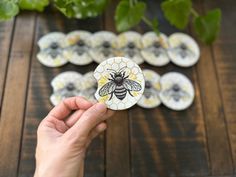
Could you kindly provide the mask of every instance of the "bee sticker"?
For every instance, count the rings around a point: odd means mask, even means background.
[[[58,67],[66,64],[68,61],[65,57],[63,53],[63,52],[65,45],[65,36],[63,33],[59,32],[51,32],[53,33],[49,33],[41,38],[40,39],[38,42],[38,45],[40,49],[39,53],[37,55],[39,62],[46,66],[51,67]]]
[[[53,93],[50,98],[51,103],[54,105],[56,105],[66,98],[80,95],[81,89],[82,88],[81,85],[82,75],[76,72],[72,71],[66,71],[68,72],[64,72],[58,75],[51,81],[51,85],[53,89]]]
[[[169,44],[170,46],[168,50],[168,54],[172,62],[177,65],[183,67],[189,67],[194,65],[195,64],[196,64],[199,59],[200,55],[200,51],[199,47],[193,38],[186,34],[182,33],[175,33],[169,36]]]
[[[65,42],[66,46],[63,52],[64,56],[72,63],[76,65],[85,65],[89,64],[93,61],[89,54],[88,53],[90,49],[89,40],[88,41],[89,37],[90,39],[91,33],[86,31],[80,30],[76,31],[73,31],[66,35]]]
[[[90,55],[96,63],[100,63],[106,59],[108,58],[115,57],[116,55],[116,36],[114,33],[107,31],[100,31],[95,33],[90,37],[90,39],[89,40],[92,48],[91,49],[89,52]]]
[[[139,100],[137,104],[141,107],[146,108],[154,108],[160,105],[161,103],[161,99],[160,101],[159,95],[161,90],[160,81],[160,75],[155,72],[151,70],[145,69],[143,72],[145,80],[145,87],[143,95],[140,100]]]
[[[142,48],[141,53],[145,61],[151,65],[156,66],[163,66],[169,63],[170,61],[169,57],[167,53],[168,43],[168,39],[166,35],[161,33],[159,38],[155,32],[148,32],[143,35],[142,40],[143,50]]]
[[[141,36],[139,33],[132,31],[127,31],[129,32],[124,32],[120,34],[117,38],[118,51],[119,55],[119,56],[126,57],[130,59],[136,63],[137,64],[141,64],[145,61],[144,60],[140,52],[141,48],[142,50]]]
[[[175,110],[183,110],[188,108],[192,103],[194,99],[194,90],[193,86],[191,82],[187,77],[180,73],[175,72],[171,72],[166,74],[165,74],[161,77],[160,81],[162,89],[161,90],[160,94],[160,98],[163,104],[169,108]]]
[[[108,108],[115,110],[120,110],[127,109],[137,103],[137,102],[141,97],[143,93],[144,89],[144,79],[143,74],[141,70],[138,65],[131,60],[123,57],[115,57],[104,61],[97,67],[94,73],[94,77],[95,77],[98,83],[98,88],[95,94],[96,99],[101,102],[107,103]]]

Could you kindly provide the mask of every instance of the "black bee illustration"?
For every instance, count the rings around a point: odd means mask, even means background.
[[[43,50],[44,52],[52,57],[52,59],[55,59],[57,56],[62,54],[62,50],[58,43],[56,42],[52,42],[54,43],[50,43],[52,44],[47,48]]]
[[[107,69],[113,71],[110,75],[111,78],[109,78],[107,79],[111,82],[106,83],[99,91],[99,95],[102,96],[102,97],[107,95],[110,94],[110,96],[109,100],[111,100],[113,96],[114,93],[119,100],[123,100],[126,96],[127,92],[133,97],[131,91],[139,91],[142,89],[141,85],[137,82],[129,79],[128,80],[129,76],[128,74],[127,77],[125,71],[122,70],[126,68],[127,67],[122,67],[117,73],[115,70],[109,69]]]
[[[178,55],[180,55],[184,60],[187,56],[191,57],[194,57],[195,55],[195,53],[188,48],[184,43],[181,43],[181,44],[173,49],[177,54]]]
[[[153,87],[151,82],[147,80],[146,82],[145,80],[145,87],[143,95],[147,98],[145,99],[150,99],[153,94],[153,96],[157,95],[158,96],[159,95],[159,91],[157,90]]]
[[[154,41],[156,42],[152,42],[154,43],[145,49],[144,50],[148,52],[152,53],[156,56],[154,57],[161,57],[159,56],[163,55],[167,56],[167,52],[166,51],[161,45],[158,41]]]
[[[185,99],[185,98],[189,98],[190,96],[186,91],[182,90],[180,86],[177,84],[173,84],[172,87],[171,87],[165,91],[164,92],[164,93],[169,99],[172,98],[177,102],[182,98]]]

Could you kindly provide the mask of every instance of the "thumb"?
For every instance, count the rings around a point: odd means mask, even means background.
[[[76,136],[76,138],[83,137],[88,137],[88,136],[92,129],[96,127],[96,125],[104,121],[107,117],[105,116],[108,110],[105,104],[103,103],[97,103],[95,104],[84,112],[80,118],[66,133],[67,134],[69,134],[73,136]]]

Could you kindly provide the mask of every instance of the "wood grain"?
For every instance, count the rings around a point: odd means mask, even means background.
[[[106,135],[106,177],[122,177],[120,176],[129,177],[130,175],[130,151],[129,130],[128,111],[117,111],[115,115],[111,119],[107,121],[108,123],[108,129]],[[116,32],[115,28],[114,19],[115,8],[118,3],[118,0],[114,0],[109,6],[106,11],[104,17],[104,26],[105,30]]]
[[[59,68],[49,68],[44,66],[37,61],[36,55],[38,51],[37,42],[40,37],[49,32],[56,31],[66,32],[70,32],[74,30],[83,29],[91,31],[96,31],[100,29],[101,23],[99,18],[88,20],[69,20],[65,17],[60,14],[54,12],[49,8],[45,14],[40,14],[37,19],[36,33],[34,45],[34,50],[32,63],[31,68],[29,89],[28,94],[28,98],[26,108],[26,116],[25,120],[20,163],[19,172],[19,177],[28,177],[32,176],[34,172],[35,164],[34,154],[36,143],[36,132],[38,125],[42,119],[46,116],[48,112],[52,107],[50,103],[49,98],[52,92],[52,89],[50,85],[51,80],[58,74],[65,71],[75,71],[79,72],[83,74],[90,71],[94,69],[96,65],[94,63],[88,66],[84,67],[80,67],[75,65],[69,64]],[[104,137],[105,136],[101,135],[92,143],[86,157],[85,172],[86,177],[104,177]]]
[[[215,65],[214,60],[214,56],[212,52],[212,47],[199,42],[200,44],[201,56],[200,60],[197,65],[197,71],[200,84],[202,101],[204,113],[207,132],[208,144],[211,166],[211,175],[231,175],[233,172],[233,167],[232,163],[231,150],[229,144],[229,140],[228,136],[227,127],[225,123],[225,113],[224,109],[221,95],[224,91],[220,89],[220,85],[218,81],[217,71]],[[203,1],[196,1],[196,7],[202,14],[204,11],[203,6]]]
[[[143,63],[142,68],[155,70],[157,73],[162,74],[172,71],[177,71],[189,77],[193,83],[196,95],[193,105],[185,111],[176,112],[168,109],[162,105],[158,108],[147,110],[137,107],[136,107],[130,111],[131,147],[131,162],[132,176],[138,177],[175,176],[206,176],[210,173],[206,139],[205,126],[200,95],[199,83],[197,77],[195,67],[187,68],[182,68],[169,64],[163,67],[153,67]],[[178,30],[167,24],[165,19],[163,19],[163,14],[160,13],[160,1],[157,2],[152,1],[148,3],[148,11],[147,15],[151,17],[158,16],[160,21],[161,33],[170,34]],[[143,25],[140,31],[145,32],[151,30]]]
[[[0,129],[0,138],[1,142],[0,147],[1,156],[0,167],[0,177],[16,177],[17,170],[18,164],[19,152],[21,141],[22,127],[24,118],[25,102],[28,81],[28,77],[32,44],[34,34],[35,16],[34,14],[25,13],[17,17],[12,46],[12,49],[10,55],[6,81],[5,92],[3,100]]]
[[[236,63],[235,59],[236,53],[236,38],[235,33],[236,21],[235,10],[236,2],[232,0],[228,0],[227,2],[220,0],[216,2],[205,1],[205,9],[212,9],[218,7],[222,10],[222,15],[221,32],[219,37],[217,41],[213,44],[212,49],[214,59],[213,61],[215,65],[216,69],[217,80],[220,87],[220,89],[226,122],[226,126],[228,129],[228,133],[229,135],[231,148],[233,161],[234,173],[236,173],[236,121],[235,117],[236,113],[236,101],[235,103],[236,95]],[[226,155],[230,156],[231,155],[228,151]],[[222,144],[218,146],[222,146]],[[230,171],[232,170],[230,167]]]
[[[14,21],[15,20],[9,20],[11,21],[4,22],[0,22],[0,47],[1,45],[0,52],[0,116],[1,114],[2,101],[4,90],[6,73],[8,64],[9,54],[11,47],[11,40],[13,36],[12,31],[13,33]]]

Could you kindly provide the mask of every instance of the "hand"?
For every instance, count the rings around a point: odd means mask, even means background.
[[[36,151],[36,166],[35,177],[82,177],[83,175],[84,161],[86,150],[93,138],[94,138],[106,129],[106,124],[104,121],[110,117],[113,113],[112,111],[107,109],[103,103],[96,103],[94,104],[88,101],[81,97],[74,97],[66,99],[53,109],[50,112],[42,121],[38,127],[37,136],[38,141]]]

